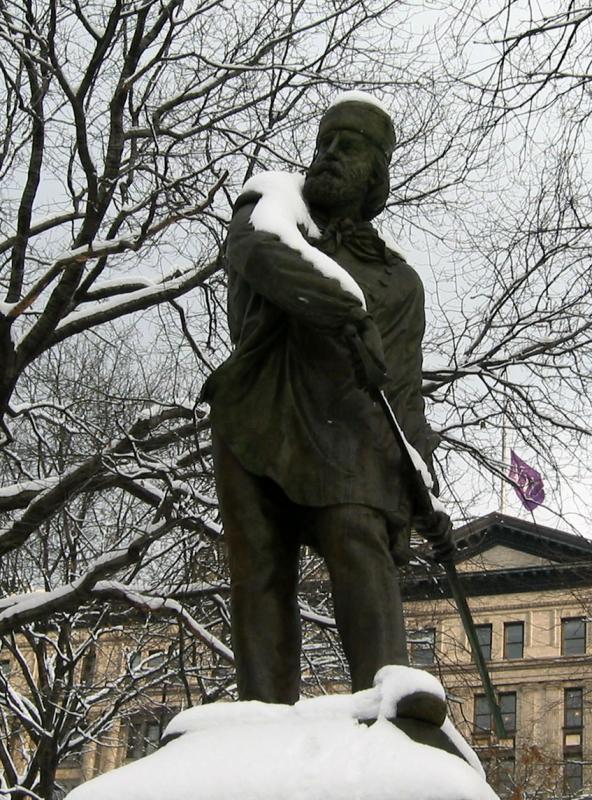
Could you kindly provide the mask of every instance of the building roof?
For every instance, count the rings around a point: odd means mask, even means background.
[[[475,556],[497,545],[503,545],[512,549],[554,561],[567,562],[592,559],[592,542],[579,534],[569,533],[505,515],[498,512],[493,512],[469,523],[455,530],[454,536],[458,549],[457,562]]]
[[[592,542],[577,534],[569,533],[505,515],[497,512],[493,512],[455,530],[454,537],[458,548],[455,561],[466,596],[493,595],[592,586]],[[425,567],[417,566],[407,573],[401,583],[405,600],[434,599],[451,595],[446,577],[440,566],[426,571]]]

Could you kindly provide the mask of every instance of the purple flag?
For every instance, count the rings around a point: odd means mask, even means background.
[[[543,503],[545,496],[542,477],[539,472],[527,464],[511,449],[511,465],[509,473],[509,478],[513,482],[516,493],[521,502],[526,509],[531,511]]]

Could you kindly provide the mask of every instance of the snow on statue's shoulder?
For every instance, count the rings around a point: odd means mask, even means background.
[[[284,171],[267,171],[258,174],[248,180],[243,187],[244,192],[253,191],[276,204],[276,210],[274,214],[269,208],[262,211],[260,205],[256,207],[250,219],[256,228],[268,230],[267,225],[277,227],[288,222],[298,225],[303,225],[310,236],[319,237],[320,232],[311,217],[302,194],[305,177],[302,173],[292,173]]]
[[[429,674],[405,667],[388,667],[379,673],[375,687],[352,695],[333,695],[303,700],[293,706],[266,704],[257,701],[213,704],[186,710],[173,719],[165,732],[165,745],[151,755],[83,784],[68,795],[69,800],[160,800],[236,800],[342,800],[498,800],[486,782],[475,755],[456,731],[463,758],[435,747],[416,743],[385,717],[393,712],[400,696],[419,689],[442,692],[439,682]],[[372,725],[362,724],[358,719],[377,719]]]
[[[300,174],[276,171],[271,171],[258,174],[247,181],[243,187],[243,192],[255,192],[261,196],[251,214],[250,221],[255,229],[274,234],[286,245],[295,250],[320,273],[330,279],[337,280],[343,290],[354,296],[363,308],[366,308],[365,298],[361,288],[349,273],[332,259],[306,241],[299,228],[300,225],[310,237],[320,237],[320,232],[311,217],[302,194],[304,176]]]

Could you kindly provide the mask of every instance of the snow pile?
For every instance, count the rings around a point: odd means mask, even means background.
[[[434,678],[416,670],[389,667],[379,673],[375,688],[352,695],[338,695],[304,700],[291,707],[251,702],[213,704],[185,710],[170,723],[165,735],[179,735],[159,750],[145,758],[83,784],[68,795],[69,800],[160,800],[171,797],[180,800],[305,800],[496,800],[496,796],[484,780],[476,758],[462,739],[462,745],[474,761],[474,767],[458,757],[438,749],[415,743],[380,713],[376,722],[369,726],[359,722],[354,716],[378,709],[389,714],[404,693],[434,688]],[[404,687],[395,685],[403,679]]]

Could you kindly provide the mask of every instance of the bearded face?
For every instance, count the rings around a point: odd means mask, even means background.
[[[353,218],[360,215],[372,179],[374,158],[372,147],[362,135],[350,131],[336,131],[325,137],[319,143],[317,154],[306,176],[303,192],[305,199],[310,206],[329,216],[349,216]]]

